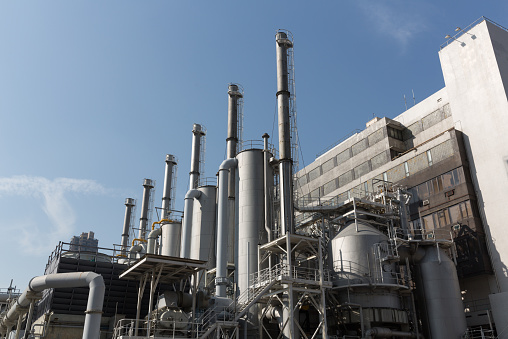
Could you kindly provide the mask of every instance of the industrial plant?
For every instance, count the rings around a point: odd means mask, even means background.
[[[0,290],[0,334],[2,338],[84,338],[88,339],[237,338],[293,339],[336,338],[352,339],[397,338],[455,339],[464,338],[508,338],[508,249],[503,248],[508,182],[508,30],[483,17],[443,43],[439,52],[446,86],[395,118],[374,118],[361,130],[323,152],[311,164],[299,169],[295,94],[294,40],[290,31],[278,30],[275,36],[277,78],[278,146],[273,146],[267,133],[255,141],[242,140],[244,87],[237,83],[227,85],[227,153],[213,180],[203,178],[203,170],[206,129],[201,124],[188,125],[192,143],[188,187],[182,212],[174,209],[178,161],[176,155],[166,154],[161,206],[155,206],[154,180],[143,179],[141,201],[126,198],[123,227],[118,223],[119,244],[106,249],[75,240],[72,244],[61,242],[50,256],[43,276],[34,277],[22,293],[12,288]],[[135,222],[137,205],[140,211],[139,222]],[[81,237],[94,240],[92,232]]]

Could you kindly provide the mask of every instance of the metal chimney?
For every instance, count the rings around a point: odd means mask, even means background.
[[[126,208],[125,211],[124,223],[121,241],[121,254],[122,256],[126,256],[127,251],[129,243],[129,229],[131,225],[131,222],[133,209],[135,205],[135,200],[131,198],[126,198],[125,203]]]
[[[177,163],[175,158],[172,154],[167,154],[165,162],[166,162],[165,175],[163,192],[162,203],[161,220],[168,219],[172,208],[172,197],[173,183],[175,179],[175,172]]]
[[[191,161],[191,169],[189,174],[190,176],[189,189],[196,189],[199,183],[200,165],[201,137],[205,135],[205,133],[202,128],[202,126],[198,124],[194,124],[192,132],[193,132],[192,146]]]
[[[150,204],[151,191],[154,187],[154,181],[150,179],[144,179],[143,186],[144,187],[142,205],[141,211],[140,224],[138,238],[141,239],[146,239],[146,232],[148,221],[149,206]]]
[[[281,200],[280,199],[281,234],[294,233],[293,208],[293,177],[291,152],[290,127],[290,99],[289,84],[288,61],[288,49],[293,47],[293,44],[285,32],[279,31],[276,35],[277,78],[277,87],[278,121],[279,143],[279,169],[280,177],[279,188]]]

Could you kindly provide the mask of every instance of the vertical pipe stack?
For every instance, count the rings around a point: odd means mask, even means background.
[[[161,220],[168,219],[170,214],[171,206],[171,192],[173,188],[172,186],[173,176],[173,167],[177,165],[177,163],[174,156],[167,153],[165,163],[166,161],[165,173],[164,188],[163,192],[162,203]]]
[[[151,190],[155,187],[154,186],[153,180],[149,179],[144,179],[143,186],[144,187],[142,204],[140,222],[140,227],[138,237],[140,239],[146,239],[146,232],[148,220],[148,216]]]
[[[126,198],[125,205],[126,207],[125,212],[124,223],[121,241],[121,254],[122,256],[126,256],[127,248],[128,250],[129,238],[129,231],[130,223],[132,216],[133,207],[135,206],[135,200],[131,198]]]
[[[191,163],[191,169],[189,175],[190,179],[189,184],[189,189],[195,189],[199,186],[200,169],[199,164],[201,144],[201,139],[205,134],[203,130],[202,131],[202,126],[198,124],[194,124],[192,132],[193,134],[192,144]]]
[[[239,99],[244,97],[237,84],[228,84],[228,126],[227,130],[228,132],[226,142],[227,140],[227,158],[234,158],[238,151],[238,137],[239,133],[238,129],[239,123],[238,125],[239,114],[238,109]],[[229,263],[234,263],[235,249],[235,226],[236,214],[235,212],[236,168],[232,168],[229,170],[228,189],[228,239],[228,254],[227,259]]]
[[[201,137],[205,135],[200,124],[194,124],[192,132],[193,132],[191,162],[191,170],[189,174],[189,190],[185,196],[183,221],[181,239],[181,247],[180,256],[184,258],[190,258],[192,222],[193,214],[193,208],[194,198],[200,198],[201,192],[197,189],[199,181],[200,171],[199,164],[201,144]]]
[[[280,179],[279,188],[280,192],[281,234],[294,233],[293,208],[293,180],[291,150],[290,131],[290,116],[289,114],[290,106],[289,102],[290,98],[288,79],[287,49],[293,47],[292,43],[285,32],[277,32],[276,37],[277,77],[277,89],[278,119],[279,145],[279,156],[280,160],[279,167]]]

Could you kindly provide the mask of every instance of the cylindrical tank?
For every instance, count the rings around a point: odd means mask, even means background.
[[[456,339],[461,338],[467,327],[457,274],[455,265],[447,255],[444,250],[439,247],[433,246],[425,246],[425,256],[417,264],[418,275],[417,284],[417,291],[422,292],[425,301],[422,313],[426,315],[428,325],[427,327],[430,331],[426,337],[433,338],[445,338]]]
[[[393,273],[395,269],[393,262],[381,260],[385,253],[380,252],[378,244],[387,245],[388,237],[380,231],[363,220],[349,221],[344,228],[332,239],[332,249],[333,265],[335,277],[333,286],[342,287],[356,285],[361,293],[349,292],[345,291],[344,296],[348,302],[360,304],[364,307],[400,308],[400,301],[398,295],[389,289],[382,289],[383,285],[396,285],[397,281],[396,277]],[[373,291],[364,291],[360,288],[364,286],[370,290],[371,283],[379,286]]]
[[[240,295],[250,286],[249,275],[258,271],[258,244],[266,242],[266,232],[264,228],[264,178],[263,151],[259,149],[251,149],[240,152],[237,156],[238,162],[238,208],[239,212],[238,221],[238,260],[236,260],[236,267],[238,274],[238,286]]]
[[[161,225],[162,232],[161,249],[161,255],[179,257],[180,255],[181,232],[182,226],[181,222],[172,222],[170,223],[165,223]]]
[[[215,267],[215,245],[216,223],[216,198],[217,190],[216,186],[206,185],[197,188],[201,191],[201,195],[199,199],[195,199],[194,201],[191,238],[191,259],[195,259],[209,261],[207,266],[209,269]]]

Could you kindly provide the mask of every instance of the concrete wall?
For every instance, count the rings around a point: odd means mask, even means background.
[[[508,241],[508,234],[505,230],[506,216],[505,210],[508,203],[508,177],[505,166],[506,158],[508,154],[508,102],[504,84],[508,79],[508,32],[487,21],[483,21],[468,32],[460,37],[460,42],[454,41],[439,52],[444,78],[450,101],[453,119],[456,127],[463,132],[465,146],[470,164],[472,178],[476,189],[479,205],[487,235],[491,258],[497,279],[500,293],[508,291],[508,270],[506,266],[508,259],[508,247],[504,246]]]

